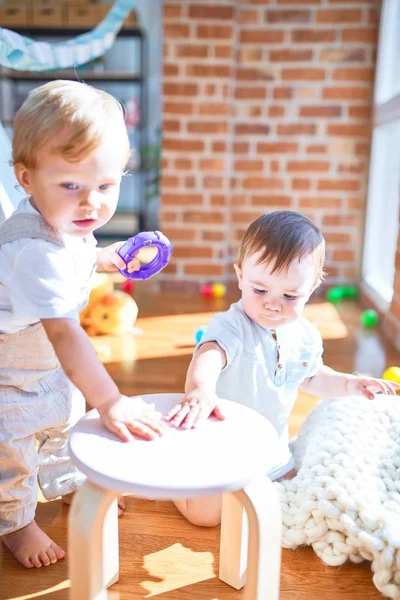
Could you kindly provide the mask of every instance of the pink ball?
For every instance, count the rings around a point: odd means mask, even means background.
[[[213,290],[212,285],[208,284],[205,284],[201,287],[200,291],[203,297],[211,297],[213,294]]]
[[[127,280],[122,284],[121,289],[126,293],[132,293],[134,290],[134,284],[132,281],[128,280]]]

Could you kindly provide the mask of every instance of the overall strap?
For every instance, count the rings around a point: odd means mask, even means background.
[[[65,246],[60,234],[45,221],[41,215],[19,213],[11,215],[0,227],[0,246],[6,243],[25,238],[40,239],[46,240],[60,246]]]

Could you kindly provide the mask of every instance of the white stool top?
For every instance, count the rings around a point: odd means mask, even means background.
[[[197,428],[189,430],[169,428],[164,436],[152,441],[147,441],[136,438],[130,442],[123,442],[102,426],[97,410],[91,410],[73,428],[70,438],[70,452],[75,463],[90,481],[101,487],[119,492],[125,492],[151,499],[179,499],[219,493],[224,491],[241,489],[260,473],[266,473],[274,467],[277,454],[278,437],[271,424],[262,416],[251,409],[226,400],[222,406],[226,418],[223,422],[211,417]],[[155,404],[157,410],[165,414],[182,399],[183,394],[152,394],[140,396],[144,401]]]

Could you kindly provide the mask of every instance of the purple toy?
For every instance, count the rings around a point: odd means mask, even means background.
[[[132,258],[142,247],[155,246],[158,251],[156,257],[147,264],[142,265],[138,271],[129,273],[127,269],[119,270],[127,279],[140,279],[144,280],[149,278],[161,271],[167,264],[172,253],[173,248],[168,238],[159,231],[142,232],[133,237],[129,238],[123,246],[118,251],[118,253],[127,265]]]

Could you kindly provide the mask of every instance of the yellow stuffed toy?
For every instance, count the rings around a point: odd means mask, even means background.
[[[100,335],[112,335],[132,331],[138,315],[138,306],[132,297],[127,293],[120,291],[114,291],[114,287],[112,279],[106,273],[96,273],[94,279],[93,285],[88,304],[80,315],[80,320],[81,324],[89,335],[93,336]]]

